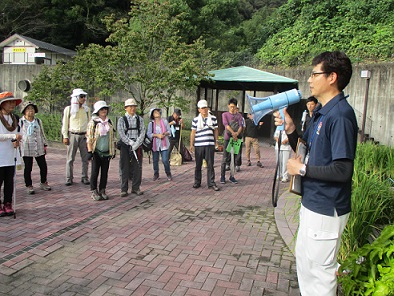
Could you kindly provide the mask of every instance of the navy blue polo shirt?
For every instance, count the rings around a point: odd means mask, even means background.
[[[342,91],[327,103],[324,107],[314,111],[314,115],[306,132],[303,137],[307,144],[309,151],[309,159],[307,164],[313,166],[328,166],[335,160],[345,159],[354,160],[356,150],[358,129],[355,114],[353,109],[347,101]],[[323,215],[334,216],[336,210],[339,217],[351,211],[351,188],[352,184],[351,180],[347,182],[332,182],[319,180],[307,177],[302,177],[302,204],[308,209],[312,211]]]

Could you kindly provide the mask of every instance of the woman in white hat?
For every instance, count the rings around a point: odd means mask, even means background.
[[[47,141],[44,132],[41,121],[37,118],[35,118],[35,114],[38,113],[37,105],[29,101],[21,103],[21,112],[24,116],[20,119],[21,135],[22,133],[21,149],[23,160],[25,165],[24,172],[24,179],[28,194],[35,194],[31,176],[33,162],[34,157],[40,169],[40,189],[47,191],[52,189],[48,184],[47,179],[47,164],[45,156],[46,154]]]
[[[108,172],[111,159],[114,158],[116,153],[115,146],[114,128],[111,121],[108,117],[109,107],[105,101],[97,101],[94,105],[94,109],[92,119],[89,121],[86,134],[87,140],[88,159],[92,160],[90,184],[90,188],[92,192],[92,199],[97,200],[106,200],[110,197],[106,194],[106,189],[108,177]],[[100,172],[100,183],[98,187],[98,176]]]
[[[13,114],[16,106],[20,104],[23,100],[15,98],[12,92],[2,92],[0,95],[0,152],[0,189],[4,182],[3,207],[0,200],[0,217],[14,214],[14,210],[12,206],[12,202],[14,185],[14,180],[16,165],[20,161],[19,156],[16,150],[19,146],[20,141],[22,137],[19,133],[18,119],[16,115]]]

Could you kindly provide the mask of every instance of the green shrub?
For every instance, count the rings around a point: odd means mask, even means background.
[[[43,125],[44,131],[48,141],[61,142],[62,140],[61,130],[62,122],[62,113],[39,113],[35,116],[40,119],[41,119]]]
[[[390,296],[394,296],[394,225],[390,225],[385,227],[380,236],[371,244],[367,244],[351,254],[342,264],[339,271],[339,281],[345,295],[359,295]]]
[[[381,226],[393,223],[394,192],[390,187],[389,177],[393,175],[393,148],[366,143],[358,145],[357,150],[357,155],[354,166],[352,199],[351,204],[352,208],[347,225],[342,236],[342,241],[338,256],[339,261],[343,261],[351,252],[356,250],[360,247],[369,242],[372,237],[373,232]]]

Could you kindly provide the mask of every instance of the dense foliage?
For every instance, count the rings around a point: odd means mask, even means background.
[[[208,70],[212,68],[211,62],[213,53],[206,49],[203,41],[199,39],[189,44],[184,42],[177,32],[177,25],[179,21],[179,16],[170,16],[171,7],[165,3],[153,3],[141,0],[138,6],[133,6],[128,16],[119,20],[109,16],[105,21],[110,35],[107,40],[111,44],[106,46],[91,44],[86,47],[80,47],[76,57],[65,65],[59,64],[54,67],[44,68],[33,82],[33,86],[28,98],[51,110],[69,103],[64,101],[71,89],[78,87],[88,91],[90,96],[98,96],[110,102],[109,97],[122,91],[125,96],[136,98],[142,115],[146,113],[152,104],[167,108],[174,105],[185,106],[184,98],[179,95],[179,91],[193,89],[203,79],[208,76]]]
[[[347,52],[353,61],[385,61],[393,59],[394,49],[393,41],[394,35],[394,2],[390,0],[335,0],[325,1],[291,0],[167,0],[171,7],[171,16],[180,16],[177,24],[178,36],[189,45],[202,38],[207,48],[219,51],[216,62],[220,66],[252,65],[258,63],[267,66],[296,66],[310,62],[311,57],[324,50],[338,49]],[[92,43],[105,46],[110,33],[107,29],[104,19],[108,17],[119,19],[126,17],[131,8],[139,7],[139,1],[117,0],[91,0],[51,1],[43,0],[33,1],[22,0],[18,1],[4,0],[0,2],[0,36],[2,40],[17,33],[68,48],[73,49],[82,44],[86,47]],[[149,0],[153,6],[166,0]]]
[[[357,145],[357,156],[355,160],[354,167],[352,190],[352,210],[350,214],[349,219],[342,237],[342,242],[339,253],[339,257],[340,261],[344,260],[348,255],[370,241],[374,237],[374,233],[380,231],[382,226],[394,223],[394,192],[392,188],[393,185],[391,179],[394,174],[394,149],[390,147],[375,144],[368,142]]]
[[[394,37],[394,2],[390,0],[342,0],[320,1],[289,0],[286,4],[277,9],[267,22],[268,38],[257,54],[260,60],[266,65],[297,66],[307,62],[318,53],[325,50],[339,50],[344,51],[355,61],[385,61],[393,58],[394,50],[394,45],[392,41]]]
[[[384,229],[379,237],[371,244],[366,244],[351,254],[341,266],[339,280],[342,289],[345,295],[359,295],[390,296],[394,296],[394,225],[389,225]]]

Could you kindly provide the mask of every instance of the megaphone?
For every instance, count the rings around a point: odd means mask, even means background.
[[[298,103],[302,97],[300,91],[296,89],[291,90],[287,91],[270,96],[263,98],[258,98],[250,96],[246,94],[247,99],[255,125],[258,125],[258,122],[267,114],[277,109],[281,112],[282,117],[284,120],[283,108],[284,108],[290,105]],[[279,131],[284,129],[284,125],[278,127]]]

